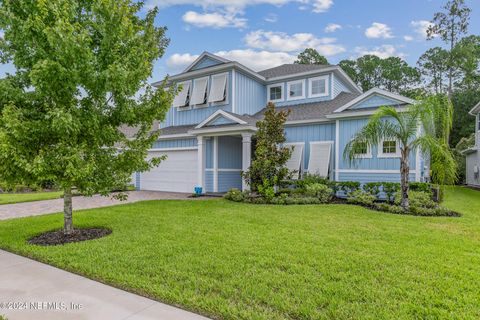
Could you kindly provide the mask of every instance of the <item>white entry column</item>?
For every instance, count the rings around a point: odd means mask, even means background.
[[[247,171],[249,169],[251,162],[251,140],[252,134],[250,133],[242,133],[242,168],[243,172]],[[249,190],[249,187],[246,182],[245,179],[242,179],[242,190]]]
[[[205,193],[205,177],[204,173],[205,165],[205,140],[203,136],[197,136],[197,140],[198,164],[197,172],[198,176],[197,182],[199,187],[202,187],[202,192]]]

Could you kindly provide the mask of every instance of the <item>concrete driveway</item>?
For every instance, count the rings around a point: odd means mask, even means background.
[[[42,320],[66,320],[75,319],[80,320],[97,319],[119,320],[123,319],[134,320],[177,320],[207,320],[207,318],[149,299],[108,286],[92,280],[64,271],[48,265],[0,250],[0,315],[5,315],[10,320],[27,320],[31,319]]]
[[[130,191],[127,201],[120,201],[109,197],[105,197],[97,195],[90,197],[85,197],[81,196],[73,197],[73,210],[89,209],[109,206],[148,200],[185,200],[200,199],[198,198],[189,198],[190,194],[184,193],[161,192],[151,191]],[[37,201],[12,204],[0,205],[0,220],[39,215],[63,212],[63,199],[58,199]]]

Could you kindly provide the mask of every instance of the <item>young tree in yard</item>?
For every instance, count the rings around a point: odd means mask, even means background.
[[[145,160],[146,153],[158,136],[150,132],[153,121],[163,119],[172,99],[172,92],[162,89],[154,90],[145,83],[151,75],[154,61],[162,56],[169,41],[165,38],[165,28],[153,26],[157,10],[153,9],[140,16],[143,4],[127,0],[64,0],[30,1],[0,0],[0,29],[4,29],[4,36],[0,43],[0,56],[3,62],[11,62],[15,65],[17,72],[2,82],[0,104],[0,179],[13,182],[53,180],[64,190],[64,234],[74,233],[72,217],[72,188],[86,195],[97,193],[107,196],[112,189],[125,187],[134,171],[144,171],[159,163],[160,159]],[[135,127],[139,129],[134,139],[129,139],[118,128],[123,125]],[[143,93],[138,93],[143,87]]]
[[[430,40],[439,35],[441,39],[448,44],[449,48],[448,81],[449,79],[448,90],[449,97],[451,96],[453,87],[453,82],[455,67],[455,61],[452,53],[455,46],[461,37],[463,35],[467,33],[471,9],[465,5],[465,0],[449,0],[444,7],[445,12],[436,12],[432,21],[432,25],[427,30],[427,38]]]
[[[437,170],[439,175],[443,169],[444,182],[447,176],[456,174],[456,164],[445,138],[439,137],[441,130],[448,130],[448,116],[451,120],[451,112],[442,108],[444,101],[436,97],[429,97],[420,103],[412,105],[407,111],[402,112],[393,107],[381,107],[361,130],[355,134],[353,138],[346,146],[344,153],[344,158],[354,165],[359,159],[357,155],[364,152],[365,144],[376,147],[382,140],[392,140],[398,143],[401,151],[400,164],[402,206],[406,211],[409,206],[408,194],[409,190],[409,155],[419,147],[422,152],[432,155],[432,170]]]
[[[248,182],[251,187],[252,191],[257,191],[268,200],[274,197],[275,187],[280,182],[289,176],[289,172],[285,165],[291,155],[292,149],[280,146],[286,141],[284,130],[284,125],[290,111],[281,111],[277,112],[273,103],[269,102],[267,105],[263,120],[257,122],[256,146],[251,164],[247,172],[242,173],[244,179]]]
[[[318,52],[318,51],[312,48],[307,48],[297,56],[297,60],[293,63],[298,64],[310,64],[323,65],[327,65],[329,64],[326,58],[319,53]]]

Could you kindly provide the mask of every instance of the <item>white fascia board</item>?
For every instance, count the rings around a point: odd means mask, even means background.
[[[212,136],[221,135],[228,135],[245,133],[245,131],[256,132],[257,128],[253,126],[245,125],[244,126],[240,125],[236,125],[233,127],[223,127],[219,128],[211,127],[206,128],[194,129],[189,131],[189,134],[196,135],[201,135],[208,134]]]
[[[344,112],[337,114],[331,114],[326,116],[326,118],[331,119],[349,118],[354,117],[358,117],[367,116],[375,114],[378,110],[378,108],[373,108],[375,109],[371,109],[364,111],[348,112]],[[408,108],[403,107],[401,108],[397,108],[398,113],[399,112],[404,112],[408,111]]]
[[[218,117],[218,116],[222,116],[226,118],[239,124],[244,125],[248,123],[222,110],[218,110],[212,114],[196,126],[195,129],[199,129],[203,127],[211,121]]]
[[[308,119],[304,120],[297,120],[287,121],[286,120],[285,125],[289,125],[306,124],[323,123],[328,122],[326,123],[331,123],[335,122],[333,120],[325,119]]]
[[[480,113],[480,102],[472,108],[469,112],[470,115],[475,116],[479,113]]]
[[[362,101],[375,94],[382,95],[386,97],[401,101],[402,102],[409,104],[414,104],[417,102],[416,101],[407,97],[402,96],[385,90],[377,88],[373,88],[354,99],[334,111],[334,113],[339,113]]]
[[[160,140],[169,140],[181,138],[192,138],[196,137],[194,135],[186,134],[173,134],[169,135],[161,135],[157,138]]]

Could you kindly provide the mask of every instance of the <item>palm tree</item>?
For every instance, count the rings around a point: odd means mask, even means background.
[[[431,96],[416,104],[411,105],[407,110],[402,110],[392,107],[382,107],[370,118],[368,123],[360,130],[346,146],[343,157],[353,164],[360,160],[359,154],[364,153],[366,145],[377,145],[382,141],[395,141],[399,144],[400,154],[401,196],[401,205],[406,211],[409,206],[409,155],[418,148],[425,154],[430,155],[431,161],[432,177],[442,183],[454,183],[456,176],[456,163],[448,145],[448,137],[451,126],[453,113],[451,104],[447,98],[442,96]]]

